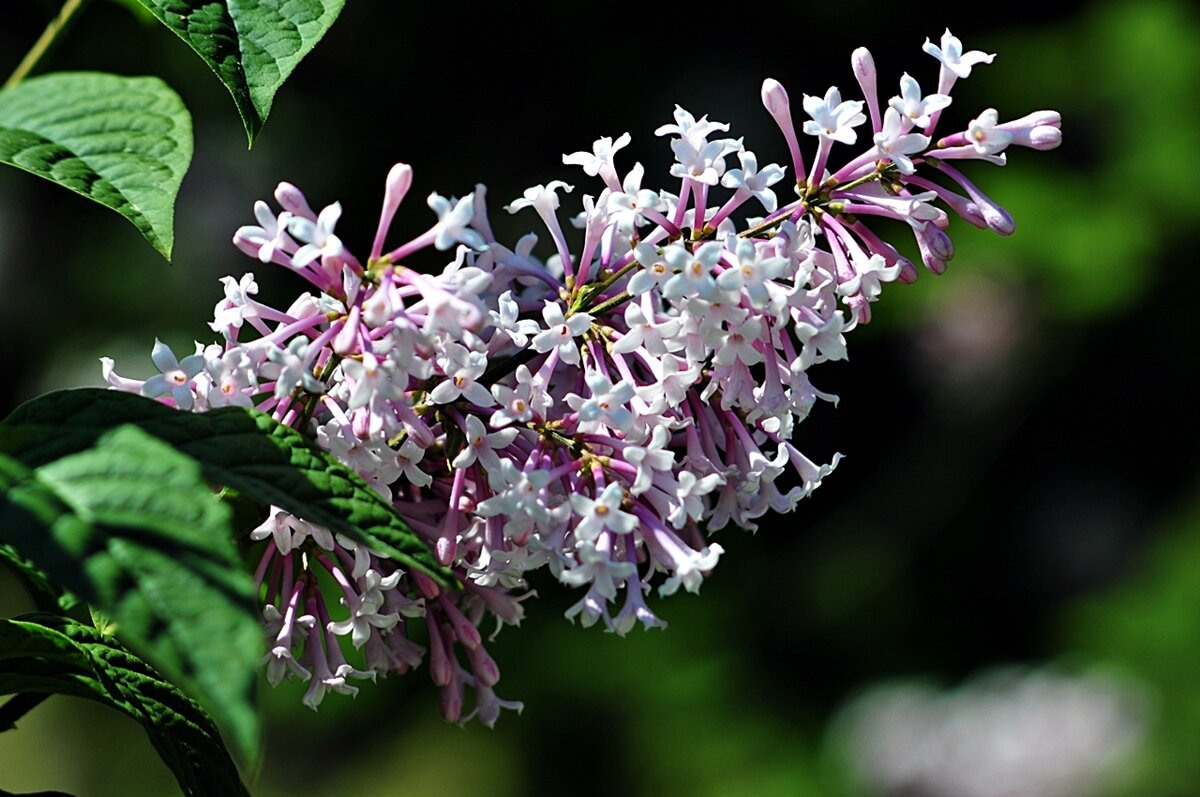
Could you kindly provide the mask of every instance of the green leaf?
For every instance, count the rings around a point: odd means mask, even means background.
[[[119,426],[96,437],[94,446],[31,469],[0,454],[0,541],[10,544],[53,579],[112,617],[122,638],[204,701],[226,728],[236,749],[249,760],[257,751],[259,730],[253,695],[262,642],[253,584],[232,542],[227,508],[212,494],[196,462],[134,426]]]
[[[306,520],[316,522],[387,555],[401,565],[422,572],[445,586],[454,582],[452,574],[438,564],[426,544],[364,479],[292,428],[279,424],[266,414],[231,406],[199,414],[181,412],[149,399],[126,393],[93,388],[53,392],[22,405],[0,424],[0,451],[5,451],[34,468],[90,446],[104,431],[123,423],[131,423],[198,460],[208,481],[227,486],[260,503],[274,504]]]
[[[0,562],[8,566],[20,579],[29,591],[40,611],[68,611],[78,604],[78,599],[69,592],[64,592],[60,586],[52,582],[40,568],[20,555],[12,546],[0,543]]]
[[[174,202],[192,156],[192,121],[180,98],[163,82],[153,77],[127,78],[106,73],[54,73],[29,79],[12,88],[0,91],[0,161],[57,183],[118,212],[134,224],[145,238],[169,261],[172,249]]]
[[[0,621],[0,694],[64,694],[90,699],[120,710],[143,725],[154,747],[175,775],[185,795],[247,795],[235,765],[223,745],[217,729],[199,705],[113,639],[70,618],[46,614],[33,614]]]
[[[322,38],[343,8],[345,0],[140,0],[159,20],[187,43],[213,71],[230,91],[252,145],[270,111],[276,92],[300,62]]]

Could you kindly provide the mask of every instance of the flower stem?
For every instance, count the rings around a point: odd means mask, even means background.
[[[67,0],[58,14],[48,25],[41,36],[25,56],[15,70],[5,82],[3,88],[13,88],[26,78],[42,58],[49,53],[61,35],[65,33],[76,14],[87,4],[88,0]]]
[[[598,316],[616,307],[632,298],[631,294],[627,292],[622,292],[616,296],[587,309],[586,312],[594,316]]]

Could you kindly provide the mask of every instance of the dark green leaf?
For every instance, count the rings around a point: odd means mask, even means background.
[[[222,796],[248,794],[214,724],[198,705],[139,658],[89,626],[61,616],[38,614],[0,621],[0,694],[65,694],[94,700],[119,710],[142,724],[155,748],[176,777],[185,794]]]
[[[78,604],[78,599],[69,592],[64,592],[60,586],[52,582],[41,569],[23,557],[10,545],[0,544],[0,562],[8,566],[25,585],[38,608],[43,611],[68,611]]]
[[[132,222],[147,240],[169,260],[173,242],[172,226],[175,200],[192,155],[191,118],[179,97],[159,79],[151,77],[129,78],[101,73],[56,73],[28,79],[13,88],[0,91],[0,161],[48,179],[114,210]]]
[[[0,455],[0,540],[10,544],[53,579],[112,617],[122,638],[203,700],[228,730],[235,746],[246,758],[253,758],[258,745],[258,721],[252,697],[257,665],[263,647],[252,581],[239,558],[229,530],[228,511],[208,487],[196,462],[134,426],[119,426],[96,437],[93,447],[58,458],[32,471]]]
[[[292,428],[281,425],[265,414],[231,407],[200,414],[179,412],[149,399],[114,391],[84,389],[55,392],[24,404],[0,424],[0,448],[34,468],[92,445],[100,434],[118,424],[132,423],[198,460],[208,480],[231,487],[257,501],[277,505],[296,515],[327,527],[386,554],[404,566],[421,571],[444,585],[452,582],[452,576],[436,562],[429,549],[382,497],[354,472]]]
[[[344,6],[344,0],[139,0],[145,7],[189,45],[208,65],[229,90],[241,116],[251,145],[261,129],[270,111],[276,92],[300,62],[322,38]]]

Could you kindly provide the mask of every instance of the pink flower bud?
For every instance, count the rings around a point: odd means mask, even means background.
[[[345,323],[334,339],[333,346],[335,352],[344,357],[357,351],[361,311],[360,306],[356,305],[351,308],[348,318]]]
[[[500,671],[494,660],[482,646],[478,646],[467,651],[471,663],[471,667],[479,684],[485,687],[494,687],[500,679]]]
[[[1038,126],[1028,130],[1014,132],[1011,144],[1027,147],[1042,151],[1054,149],[1061,145],[1062,137],[1061,128],[1048,126]]]
[[[1023,117],[997,126],[997,129],[1003,130],[1012,134],[1012,144],[1043,151],[1057,148],[1062,142],[1061,123],[1061,116],[1058,112],[1050,110],[1043,110],[1034,112]]]
[[[761,95],[763,104],[767,111],[779,122],[780,117],[790,118],[790,103],[788,95],[782,84],[771,78],[766,78],[762,84]]]
[[[411,186],[413,170],[411,166],[405,163],[397,163],[390,170],[385,183],[385,195],[378,227],[371,254],[371,260],[379,257],[383,250],[385,237],[400,204]]]
[[[414,570],[409,574],[420,592],[426,599],[431,600],[437,597],[440,593],[438,586],[434,581],[418,571]]]
[[[851,62],[856,78],[861,85],[867,82],[873,85],[876,79],[876,70],[872,55],[866,47],[859,47],[852,53]]]
[[[873,131],[877,133],[882,129],[882,120],[879,109],[877,89],[876,70],[872,55],[865,47],[859,47],[852,53],[851,62],[856,79],[864,96],[871,118]]]
[[[279,182],[275,192],[275,197],[280,206],[294,215],[315,222],[317,219],[317,215],[308,204],[304,195],[296,186],[287,182]]]
[[[473,650],[479,647],[482,641],[480,634],[476,626],[443,593],[439,600],[439,605],[446,614],[447,618],[450,622],[452,630],[460,643],[469,650]]]
[[[436,686],[443,687],[451,683],[454,678],[453,666],[446,648],[446,643],[442,631],[437,627],[438,623],[436,615],[430,614],[427,618],[427,623],[429,630],[429,669],[431,680]]]
[[[440,697],[440,710],[444,719],[449,722],[456,722],[460,719],[464,702],[463,691],[463,685],[460,679],[455,678],[452,682],[448,684],[442,689]]]

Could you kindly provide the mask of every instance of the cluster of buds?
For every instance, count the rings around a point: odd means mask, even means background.
[[[941,63],[937,94],[926,95],[909,75],[881,110],[871,55],[860,48],[852,61],[865,101],[843,101],[837,89],[803,100],[803,132],[817,138],[817,152],[806,170],[787,93],[777,81],[765,81],[761,98],[788,142],[797,198],[781,205],[772,188],[785,179],[786,167],[765,165],[721,124],[680,109],[656,134],[670,137],[676,193],[645,188],[640,163],[621,176],[614,160],[629,134],[562,158],[604,184],[573,221],[582,238],[573,249],[558,215],[563,181],[531,187],[505,209],[537,213],[555,250],[544,262],[534,257],[535,233],[507,248],[494,237],[482,185],[463,198],[428,197],[438,221],[424,233],[396,247],[385,246],[391,222],[412,182],[412,168],[400,163],[388,175],[379,228],[366,258],[357,257],[335,233],[339,204],[314,212],[298,189],[284,182],[274,194],[281,211],[256,203],[258,225],[239,228],[233,241],[244,253],[297,274],[315,287],[283,311],[260,303],[253,274],[228,278],[211,328],[224,339],[180,360],[159,342],[152,358],[162,373],[144,382],[122,378],[105,362],[108,383],[191,411],[227,405],[251,406],[307,433],[368,480],[458,577],[464,587],[454,592],[277,507],[250,536],[265,543],[258,572],[269,635],[268,679],[307,679],[306,702],[315,708],[328,690],[354,693],[349,680],[412,668],[428,654],[431,677],[443,690],[442,711],[450,720],[476,715],[489,725],[507,703],[492,692],[499,674],[477,628],[486,614],[517,624],[528,571],[542,567],[584,593],[566,616],[616,632],[664,625],[645,601],[655,582],[660,595],[697,590],[724,551],[709,535],[728,524],[751,530],[765,512],[791,512],[838,464],[813,462],[789,441],[818,400],[836,400],[809,382],[810,366],[846,357],[845,333],[866,322],[884,283],[916,279],[916,266],[867,226],[872,216],[906,221],[927,269],[940,274],[953,252],[941,203],[970,223],[1011,234],[1012,218],[947,162],[973,158],[1003,164],[1007,145],[1049,148],[1059,143],[1058,114],[1043,112],[1004,125],[987,109],[960,132],[931,143],[953,82],[993,56],[967,51],[948,33],[924,48]],[[872,142],[837,170],[827,167],[834,144],[854,145],[869,113]],[[452,256],[436,276],[406,266],[416,252],[432,249]],[[340,588],[343,607],[330,611],[319,587],[328,578]],[[762,212],[739,229],[732,217],[751,199]],[[474,688],[473,710],[465,712],[465,688]]]

